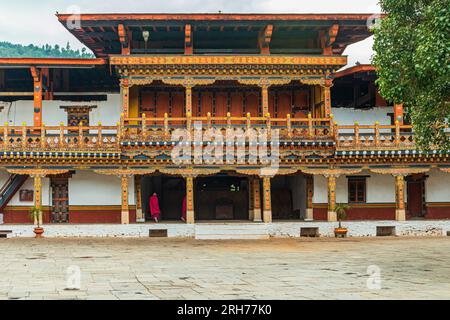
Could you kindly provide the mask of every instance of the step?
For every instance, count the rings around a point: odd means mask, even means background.
[[[12,230],[0,230],[0,238],[8,238],[8,235],[12,233]]]

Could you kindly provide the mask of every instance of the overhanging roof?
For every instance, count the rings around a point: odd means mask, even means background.
[[[360,65],[356,65],[345,69],[335,73],[333,76],[335,78],[340,78],[358,73],[365,72],[375,72],[376,70],[375,66],[367,64],[362,64]]]
[[[119,24],[136,33],[146,30],[154,32],[156,36],[164,34],[161,38],[179,41],[180,36],[184,38],[184,28],[186,24],[190,24],[194,32],[194,41],[201,37],[218,41],[221,34],[230,34],[221,41],[241,41],[245,44],[245,32],[249,35],[249,39],[263,30],[269,24],[273,25],[273,42],[281,45],[288,44],[301,37],[308,38],[314,40],[318,32],[324,32],[334,25],[339,24],[339,31],[333,46],[333,54],[342,54],[346,46],[369,37],[372,33],[368,30],[367,21],[374,15],[368,14],[83,14],[75,17],[70,14],[56,14],[59,20],[73,35],[94,52],[98,56],[105,56],[120,53],[120,44],[118,32]],[[72,24],[74,18],[80,21],[80,28]]]
[[[106,60],[101,58],[88,59],[76,58],[0,58],[0,68],[27,68],[32,66],[36,67],[57,68],[65,68],[63,67],[74,68],[81,67],[86,68],[90,68],[106,64]]]

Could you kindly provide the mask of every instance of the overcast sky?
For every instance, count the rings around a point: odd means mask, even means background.
[[[82,44],[60,25],[55,16],[55,12],[64,13],[71,13],[75,8],[83,13],[114,13],[118,12],[141,13],[215,13],[220,10],[224,13],[380,13],[378,0],[246,0],[97,0],[25,0],[13,1],[1,0],[0,9],[0,41],[8,41],[13,43],[42,45],[46,43],[64,45],[69,41],[72,47],[81,48]],[[361,63],[369,63],[372,52],[373,37],[348,47],[344,54],[349,55],[349,65],[353,65],[357,60]]]

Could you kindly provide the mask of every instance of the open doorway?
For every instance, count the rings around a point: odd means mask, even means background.
[[[142,208],[144,215],[146,221],[152,221],[149,206],[149,202],[150,196],[154,193],[156,193],[158,197],[161,214],[161,220],[171,221],[180,220],[182,215],[182,205],[186,190],[185,180],[181,177],[161,175],[150,175],[146,176],[143,176],[141,181],[142,195]]]
[[[244,177],[223,175],[220,174],[213,176],[195,178],[194,204],[195,208],[195,215],[197,220],[249,220],[249,213],[248,178]]]
[[[271,182],[271,191],[272,215],[273,219],[287,220],[294,219],[304,219],[306,216],[307,195],[306,190],[306,177],[302,174],[275,176]]]
[[[422,174],[415,175],[411,175],[406,178],[407,184],[407,211],[408,215],[412,218],[423,218],[426,213],[425,186],[426,175]]]

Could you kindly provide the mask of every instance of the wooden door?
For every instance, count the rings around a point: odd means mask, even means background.
[[[425,208],[425,180],[424,176],[411,176],[407,178],[407,208],[408,214],[412,217],[424,217],[426,211]]]
[[[51,177],[52,199],[51,223],[65,223],[69,222],[69,205],[68,182],[68,176],[63,176],[61,177]]]

